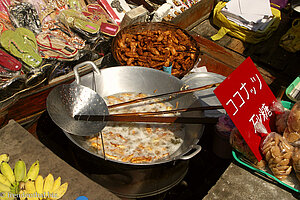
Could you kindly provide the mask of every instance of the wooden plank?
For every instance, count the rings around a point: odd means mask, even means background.
[[[217,60],[225,65],[230,67],[234,69],[238,67],[245,59],[246,57],[221,46],[212,41],[205,38],[199,35],[195,35],[194,37],[195,39],[198,43],[200,47],[200,51],[205,54]],[[257,67],[258,69],[261,74],[268,85],[272,84],[272,83],[276,78],[269,72],[262,68],[258,66]]]
[[[197,67],[201,67],[205,66],[208,72],[212,72],[215,73],[220,74],[227,77],[228,76],[234,71],[234,68],[227,65],[205,54],[204,53],[201,57],[201,61],[199,63]]]
[[[214,0],[201,0],[201,1],[197,3],[190,8],[186,10],[182,13],[170,21],[173,23],[182,28],[182,29],[186,29],[188,30],[190,29],[202,21],[208,18],[208,17],[212,10],[214,6]]]

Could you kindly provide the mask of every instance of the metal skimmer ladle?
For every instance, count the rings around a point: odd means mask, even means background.
[[[96,74],[100,74],[100,71],[94,63],[90,61],[87,61],[82,63],[75,66],[74,70],[76,82],[70,84],[66,84],[60,85],[54,88],[48,95],[46,103],[48,112],[51,118],[54,122],[57,125],[63,130],[68,133],[80,136],[89,136],[94,135],[100,132],[106,125],[107,121],[91,121],[75,120],[74,117],[76,115],[107,115],[109,114],[107,105],[101,96],[93,90],[80,84],[80,78],[78,72],[79,68],[85,65],[92,65],[93,69]],[[95,79],[94,82],[94,88],[95,86]]]

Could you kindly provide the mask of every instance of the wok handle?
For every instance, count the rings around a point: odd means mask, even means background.
[[[94,62],[90,61],[87,61],[83,62],[79,64],[76,65],[73,70],[74,71],[75,79],[77,84],[80,84],[80,78],[78,70],[79,68],[86,65],[90,65],[92,66],[94,71],[95,71],[99,74],[100,74],[100,70],[98,68],[95,64]]]
[[[194,152],[190,154],[185,156],[182,156],[178,159],[184,160],[188,160],[195,156],[196,155],[201,151],[202,147],[199,145],[193,145],[192,149],[196,149],[195,150]]]

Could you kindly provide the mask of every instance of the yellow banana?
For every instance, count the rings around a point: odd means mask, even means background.
[[[0,183],[1,183],[10,187],[11,185],[10,181],[2,174],[0,172]]]
[[[15,178],[17,182],[19,182],[23,180],[24,178],[25,176],[26,178],[26,165],[24,161],[20,159],[21,160],[19,160],[15,163],[14,172]]]
[[[61,183],[61,177],[58,177],[54,182],[52,190],[49,192],[52,193],[57,189],[60,187]]]
[[[0,157],[0,163],[4,162],[8,162],[9,160],[9,155],[7,154],[1,154]]]
[[[20,200],[26,200],[26,190],[20,190],[19,195]]]
[[[26,183],[25,181],[25,188],[26,196],[28,200],[38,200],[38,197],[35,186],[34,181],[30,180],[29,179]]]
[[[11,184],[15,184],[15,178],[14,173],[12,169],[7,162],[2,162],[0,166],[1,173],[9,180]]]
[[[63,184],[59,187],[59,188],[54,191],[53,192],[51,197],[50,195],[50,199],[54,200],[59,199],[66,193],[68,187],[68,183],[67,182]]]
[[[38,194],[42,194],[43,192],[44,179],[43,178],[41,175],[38,175],[35,181],[35,185],[36,191]]]
[[[43,192],[46,196],[49,196],[54,184],[54,178],[52,174],[51,173],[44,179],[44,183]]]
[[[10,187],[1,183],[0,184],[0,192],[10,192]]]
[[[34,183],[34,181],[30,180],[26,182],[25,183],[25,187],[26,193],[35,193],[36,191]]]
[[[38,175],[40,166],[39,167],[39,162],[38,160],[34,162],[31,166],[27,173],[26,177],[25,178],[24,180],[26,183],[29,179],[33,181],[34,180],[35,180]]]

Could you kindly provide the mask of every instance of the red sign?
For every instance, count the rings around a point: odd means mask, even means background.
[[[250,57],[248,57],[245,61],[226,78],[214,91],[215,94],[223,106],[229,116],[254,154],[259,162],[262,158],[259,148],[261,140],[261,134],[257,133],[254,127],[260,122],[265,126],[268,132],[270,132],[270,119],[273,113],[269,109],[276,99],[272,92],[257,69]]]

